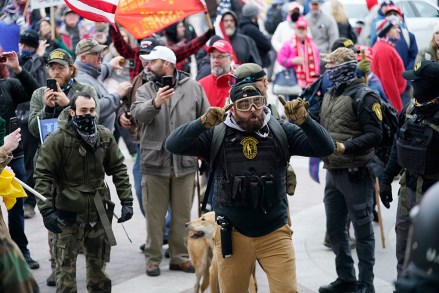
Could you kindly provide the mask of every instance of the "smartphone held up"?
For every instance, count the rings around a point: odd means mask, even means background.
[[[57,91],[57,84],[56,79],[50,78],[48,79],[47,80],[47,88],[54,90],[52,91]]]
[[[168,86],[170,88],[174,87],[173,86],[173,77],[169,75],[170,76],[163,76],[162,79],[162,83],[163,87]]]

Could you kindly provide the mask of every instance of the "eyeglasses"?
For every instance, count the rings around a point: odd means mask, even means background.
[[[253,106],[257,109],[261,109],[265,104],[266,106],[266,101],[265,97],[261,96],[254,96],[252,97],[240,99],[235,102],[235,106],[237,110],[242,111],[247,111],[251,110],[252,105]]]
[[[99,51],[101,52],[95,52],[85,53],[88,55],[94,55],[99,57],[103,57],[103,51]]]
[[[228,54],[220,54],[218,55],[210,55],[211,60],[212,59],[216,59],[221,60],[232,55]]]

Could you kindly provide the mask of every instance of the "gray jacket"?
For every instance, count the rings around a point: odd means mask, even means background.
[[[339,38],[338,27],[333,17],[327,15],[322,12],[316,15],[310,12],[304,17],[308,24],[313,38],[317,46],[320,53],[331,53],[331,47],[335,40]]]
[[[173,155],[165,149],[165,142],[170,133],[178,127],[182,125],[198,118],[207,111],[210,106],[206,95],[200,84],[192,79],[185,73],[177,71],[177,81],[174,96],[159,108],[161,109],[156,109],[153,104],[153,99],[155,99],[159,87],[152,81],[148,81],[137,90],[136,97],[136,101],[132,104],[131,109],[132,116],[139,122],[143,124],[140,141],[141,155],[141,163],[142,173],[151,175],[162,176],[171,176],[171,167],[177,177],[183,176],[194,172],[198,169],[197,158],[188,156]]]
[[[106,64],[102,64],[101,68],[102,69],[98,70],[84,63],[77,60],[75,64],[78,70],[77,76],[75,79],[81,83],[88,84],[95,88],[98,96],[100,109],[99,124],[104,126],[112,132],[114,131],[114,125],[116,117],[116,112],[120,105],[120,97],[115,93],[109,93],[101,81],[108,77],[111,72],[111,67]]]

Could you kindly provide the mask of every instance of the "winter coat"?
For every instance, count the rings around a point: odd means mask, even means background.
[[[403,107],[401,97],[402,93],[405,91],[406,85],[406,80],[402,77],[402,73],[404,70],[404,65],[402,60],[393,46],[385,41],[379,39],[375,44],[372,49],[374,53],[374,57],[371,66],[371,71],[380,79],[385,93],[394,108],[400,113]]]
[[[177,81],[175,87],[175,94],[157,110],[153,104],[155,98],[159,87],[154,81],[149,81],[142,85],[137,91],[136,96],[136,100],[131,107],[131,114],[138,122],[143,123],[140,146],[141,150],[141,168],[143,174],[171,177],[171,166],[176,177],[184,176],[194,172],[198,169],[197,159],[194,157],[173,155],[165,149],[165,141],[171,132],[181,125],[196,119],[206,112],[209,107],[209,102],[203,89],[199,83],[191,79],[189,75],[179,71],[176,71],[175,77]]]
[[[120,202],[133,201],[129,178],[123,156],[112,133],[102,126],[98,125],[96,130],[99,134],[97,149],[93,152],[70,126],[66,117],[62,117],[59,121],[57,130],[49,134],[41,148],[36,161],[34,176],[35,182],[35,189],[48,199],[37,203],[40,210],[53,209],[80,215],[96,215],[96,209],[93,199],[96,191],[100,190],[101,198],[105,193],[105,175],[112,176]],[[97,219],[90,218],[87,220],[92,221]]]
[[[311,12],[304,17],[308,24],[309,29],[314,40],[318,48],[320,53],[327,53],[331,52],[331,47],[335,40],[339,38],[339,34],[337,25],[333,17],[320,12],[319,14],[315,15]]]
[[[257,23],[252,22],[248,17],[243,17],[239,24],[239,32],[247,36],[252,39],[255,43],[261,59],[262,67],[267,67],[271,64],[269,54],[269,52],[272,48],[270,39],[261,32]]]

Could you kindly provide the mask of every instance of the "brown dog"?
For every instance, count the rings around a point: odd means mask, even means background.
[[[208,212],[201,217],[185,224],[189,231],[188,238],[188,252],[195,270],[196,278],[196,282],[194,288],[194,292],[196,293],[205,291],[209,286],[211,277],[215,276],[215,271],[211,276],[209,271],[212,263],[213,253],[213,237],[216,225],[214,212]],[[212,286],[211,283],[211,293],[219,292],[218,282],[216,277],[216,285]],[[202,283],[200,289],[200,282],[202,278]],[[214,288],[218,288],[216,292]]]
[[[194,293],[203,292],[210,286],[210,293],[219,293],[218,268],[213,239],[216,229],[215,212],[208,212],[197,219],[187,223],[186,226],[189,231],[188,238],[188,252],[195,270],[196,278],[196,282],[194,288]],[[252,272],[249,284],[249,292],[253,293],[257,292],[257,285],[255,275],[255,271]],[[200,288],[200,281],[202,278],[202,283]]]

